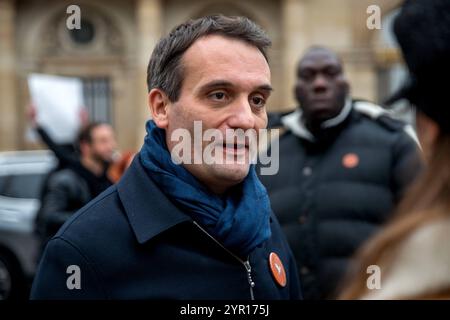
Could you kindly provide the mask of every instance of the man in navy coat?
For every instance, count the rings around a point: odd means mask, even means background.
[[[31,299],[300,299],[299,286],[294,259],[278,223],[271,211],[267,193],[257,177],[252,162],[251,138],[237,134],[231,141],[224,138],[230,132],[259,131],[267,126],[266,102],[271,93],[270,74],[266,53],[270,41],[264,32],[249,19],[241,17],[210,16],[187,22],[178,26],[156,45],[149,63],[147,80],[149,92],[148,99],[152,119],[146,123],[147,134],[143,147],[120,182],[104,192],[73,216],[48,243],[33,284]]]

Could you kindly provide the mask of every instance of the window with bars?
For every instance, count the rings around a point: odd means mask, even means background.
[[[109,78],[105,77],[97,77],[95,78],[81,78],[83,86],[84,103],[89,115],[89,118],[91,122],[98,121],[105,122],[113,124],[111,96],[111,89],[110,82]]]

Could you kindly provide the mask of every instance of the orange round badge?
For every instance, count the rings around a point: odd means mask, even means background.
[[[359,165],[359,156],[353,153],[349,153],[343,156],[342,162],[343,166],[347,168],[353,168]]]
[[[285,270],[283,265],[280,259],[276,253],[272,252],[269,256],[269,262],[271,271],[273,276],[275,280],[281,287],[285,287],[287,280]]]

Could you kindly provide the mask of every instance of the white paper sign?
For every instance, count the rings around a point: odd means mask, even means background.
[[[28,78],[28,83],[32,102],[36,109],[37,116],[36,120],[38,124],[44,128],[56,143],[69,143],[74,141],[80,127],[80,114],[83,104],[83,91],[81,79],[77,78],[65,77],[41,74],[31,74]]]

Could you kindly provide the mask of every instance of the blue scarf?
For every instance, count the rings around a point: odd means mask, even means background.
[[[251,165],[249,173],[242,183],[231,188],[223,198],[212,193],[181,165],[173,163],[165,141],[165,130],[157,128],[153,121],[149,120],[146,126],[147,134],[140,154],[142,164],[151,178],[169,198],[195,221],[203,227],[216,239],[228,249],[244,257],[248,255],[254,248],[262,243],[271,236],[270,221],[270,203],[266,190],[256,175],[254,165]]]

